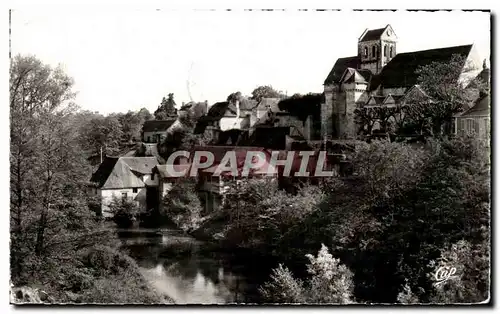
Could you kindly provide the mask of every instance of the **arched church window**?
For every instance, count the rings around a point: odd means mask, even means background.
[[[368,56],[368,49],[366,46],[364,49],[364,55],[366,59]]]
[[[387,55],[387,45],[384,45],[384,52],[383,53],[385,58]]]

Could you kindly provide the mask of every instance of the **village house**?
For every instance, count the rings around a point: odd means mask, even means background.
[[[93,195],[97,195],[101,204],[101,215],[105,217],[112,217],[113,215],[109,207],[114,198],[133,200],[143,209],[149,209],[156,206],[158,191],[158,179],[152,176],[152,169],[158,164],[158,160],[154,157],[106,157],[97,170],[92,176],[90,180],[92,185],[89,192]]]
[[[312,129],[312,115],[308,116],[305,121],[302,121],[288,112],[279,108],[280,98],[263,98],[259,103],[252,111],[249,133],[250,136],[256,128],[253,127],[263,125],[270,125],[276,127],[291,127],[298,134],[288,134],[291,136],[298,136],[308,140],[311,140],[313,130]]]
[[[491,132],[490,129],[490,104],[491,100],[489,95],[485,95],[478,99],[473,107],[463,113],[456,116],[456,127],[455,134],[462,136],[466,135],[468,136],[472,135],[482,140],[489,141]]]
[[[250,122],[252,111],[257,105],[255,101],[243,98],[241,100],[218,102],[212,105],[208,110],[207,114],[199,118],[196,124],[194,131],[195,134],[204,134],[208,138],[213,139],[214,142],[218,142],[218,138],[220,133],[232,130],[247,130],[250,126]]]
[[[381,29],[365,30],[358,40],[357,55],[338,59],[324,82],[325,101],[321,106],[321,133],[323,138],[342,139],[355,139],[358,132],[358,127],[355,122],[354,115],[355,109],[365,106],[396,106],[409,99],[407,93],[423,93],[421,89],[416,86],[418,77],[415,70],[432,62],[445,62],[451,59],[454,54],[465,57],[464,68],[472,67],[475,71],[464,71],[459,80],[464,80],[470,77],[475,77],[480,70],[481,62],[472,44],[466,45],[403,53],[397,53],[397,46],[398,38],[391,26],[389,25]]]
[[[169,119],[167,120],[151,120],[147,121],[143,124],[142,135],[142,141],[146,143],[159,143],[166,138],[167,134],[167,130],[173,125],[176,119]]]
[[[454,116],[455,120],[454,122],[455,130],[455,134],[462,136],[466,135],[467,136],[473,135],[482,140],[489,142],[491,133],[490,124],[490,108],[491,104],[490,89],[490,71],[484,59],[483,65],[483,69],[477,76],[482,82],[486,84],[484,92],[482,91],[472,107],[465,111]],[[477,84],[473,80],[470,85]]]

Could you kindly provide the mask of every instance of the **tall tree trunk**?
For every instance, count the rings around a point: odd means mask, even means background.
[[[36,242],[35,251],[38,256],[42,255],[44,246],[44,238],[45,232],[47,225],[47,219],[51,198],[51,194],[52,176],[50,166],[50,161],[47,164],[47,175],[45,185],[44,193],[44,197],[41,210],[39,222],[37,229],[37,235]]]

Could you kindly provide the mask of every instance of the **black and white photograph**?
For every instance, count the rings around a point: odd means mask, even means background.
[[[9,294],[11,306],[36,305],[323,305],[352,306],[385,305],[462,305],[483,306],[492,304],[491,133],[492,13],[488,10],[426,10],[233,9],[79,8],[24,7],[9,9],[9,123],[9,197]]]

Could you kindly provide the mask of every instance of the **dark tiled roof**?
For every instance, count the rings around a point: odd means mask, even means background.
[[[91,182],[96,183],[101,188],[107,189],[114,188],[125,188],[144,187],[145,185],[139,176],[142,175],[151,173],[154,166],[158,165],[158,160],[154,157],[131,157],[111,158],[107,157],[99,167],[97,171],[92,175]]]
[[[361,62],[360,58],[357,56],[353,56],[355,57],[338,58],[332,69],[324,82],[324,84],[330,84],[335,82],[339,82],[339,81],[344,73],[344,71],[348,68],[358,69]]]
[[[177,120],[175,119],[170,119],[168,120],[150,120],[145,122],[143,126],[143,131],[146,132],[165,131]]]
[[[216,121],[221,119],[224,115],[228,108],[230,104],[229,102],[220,102],[213,104],[209,109],[207,115],[207,120],[209,119],[212,121]]]
[[[364,79],[369,83],[373,75],[371,71],[368,69],[357,69],[357,72],[361,75],[362,75]]]
[[[488,116],[490,113],[490,97],[489,95],[485,95],[477,101],[475,105],[463,114],[462,113],[461,117],[484,116]]]
[[[347,68],[346,73],[345,71],[346,75],[344,77],[343,82],[348,83],[356,82],[357,83],[366,83],[370,82],[366,80],[364,76],[360,74],[360,72],[355,69],[351,68]]]
[[[374,40],[378,40],[383,33],[386,28],[384,26],[384,28],[369,30],[368,30],[360,40],[360,42],[364,42]]]
[[[119,158],[113,157],[106,157],[100,165],[96,172],[94,173],[93,174],[90,180],[91,182],[96,183],[99,187],[103,186],[113,169]]]
[[[404,53],[397,54],[382,70],[380,74],[373,77],[370,86],[370,90],[375,90],[380,84],[384,88],[409,87],[417,84],[418,75],[415,72],[419,67],[428,65],[433,62],[447,62],[456,54],[465,57],[467,57],[471,49],[472,45],[465,45],[463,46],[459,46]]]

